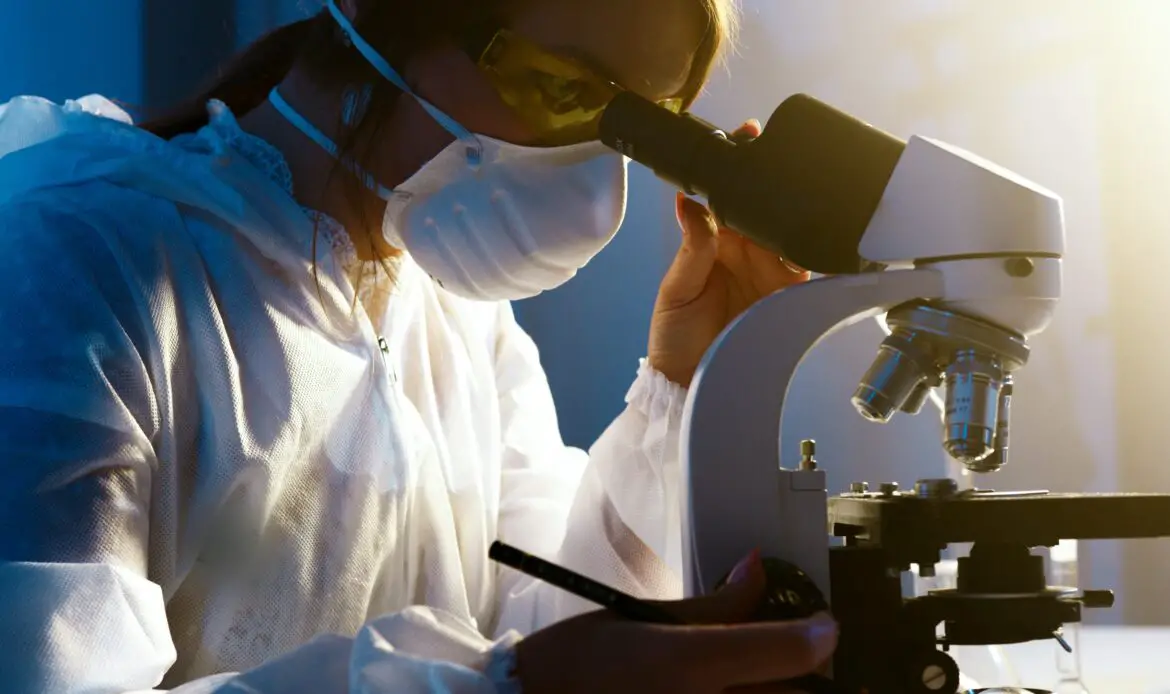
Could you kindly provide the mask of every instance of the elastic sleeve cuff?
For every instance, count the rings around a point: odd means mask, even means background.
[[[485,675],[495,688],[496,694],[523,694],[516,672],[516,646],[522,638],[515,632],[511,630],[498,640],[488,652],[483,671]]]
[[[674,419],[680,416],[686,399],[687,389],[671,381],[664,375],[652,367],[646,358],[641,358],[637,375],[626,396],[626,404],[652,420],[663,418]]]

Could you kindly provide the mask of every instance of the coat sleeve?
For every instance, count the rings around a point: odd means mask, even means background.
[[[152,356],[151,283],[129,272],[111,221],[71,212],[69,196],[0,205],[0,381],[0,529],[0,690],[33,694],[121,694],[154,691],[176,659],[162,587],[151,579],[151,565],[162,558],[150,555],[152,483],[162,465],[151,442],[163,415],[153,395],[152,375],[158,360]],[[510,694],[516,690],[509,671],[516,633],[489,640],[445,613],[422,606],[374,619],[352,636],[324,636],[246,673],[224,673],[179,685],[170,694]],[[108,211],[119,206],[109,201],[96,207]]]
[[[158,464],[151,442],[160,415],[152,396],[150,368],[137,340],[143,335],[141,295],[130,286],[100,229],[68,211],[70,199],[63,197],[38,203],[14,203],[0,207],[0,274],[6,286],[0,293],[0,461],[6,477],[0,488],[0,619],[7,635],[0,653],[0,688],[25,692],[109,692],[155,686],[175,658],[160,587],[148,579],[148,522],[152,483]]]
[[[621,413],[588,452],[565,446],[561,437],[552,395],[535,344],[515,321],[510,307],[503,307],[497,339],[497,372],[505,446],[499,539],[535,555],[545,557],[589,577],[640,597],[670,599],[682,597],[681,566],[679,435],[686,392],[642,361]],[[539,581],[502,568],[500,577],[501,609],[498,630],[524,633],[596,607]]]

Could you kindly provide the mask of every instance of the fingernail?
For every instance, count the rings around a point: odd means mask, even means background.
[[[680,224],[682,225],[684,234],[688,234],[691,230],[684,220],[689,216],[694,216],[694,221],[702,220],[708,227],[717,226],[715,222],[712,214],[708,208],[700,202],[681,193],[678,201],[677,210]]]
[[[781,258],[781,262],[785,265],[788,270],[796,274],[802,274],[808,271],[792,263],[785,258]]]
[[[747,125],[758,129],[762,129],[762,125],[760,121],[756,118],[752,118],[747,121]]]
[[[683,208],[700,208],[705,209],[699,202],[689,197],[682,193],[680,193],[680,203]]]
[[[739,562],[732,571],[728,578],[727,582],[729,585],[742,583],[748,579],[753,569],[760,562],[760,553],[758,548],[753,550],[750,554]]]

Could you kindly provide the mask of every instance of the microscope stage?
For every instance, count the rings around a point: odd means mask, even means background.
[[[1060,494],[1043,491],[1001,492],[975,490],[938,497],[924,497],[912,492],[857,493],[831,497],[829,501],[829,522],[832,535],[846,538],[849,545],[882,547],[890,556],[904,557],[909,561],[925,552],[933,553],[949,544],[978,542],[1023,544],[1029,546],[1052,546],[1061,540],[1081,540],[1170,537],[1170,494]]]

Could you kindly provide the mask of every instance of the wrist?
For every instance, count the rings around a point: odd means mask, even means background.
[[[687,388],[673,380],[653,365],[647,357],[639,361],[637,374],[625,397],[625,401],[629,409],[652,421],[676,422],[680,420],[687,397]]]
[[[663,377],[671,384],[684,389],[688,388],[693,378],[695,368],[689,368],[670,363],[669,359],[656,358],[654,354],[649,354],[645,361],[646,365],[655,372]]]
[[[640,359],[634,381],[626,395],[626,402],[637,406],[639,410],[656,409],[663,402],[685,400],[690,378],[683,378],[682,370],[665,371],[650,358]]]

